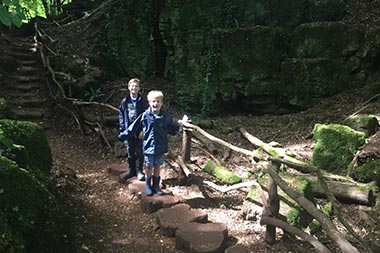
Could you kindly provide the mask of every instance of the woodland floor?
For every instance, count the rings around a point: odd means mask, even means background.
[[[45,129],[52,148],[54,164],[55,179],[64,204],[71,217],[71,224],[75,240],[72,241],[77,252],[177,252],[174,239],[161,236],[153,214],[148,215],[141,212],[138,198],[129,194],[126,185],[118,181],[118,178],[108,173],[107,169],[110,164],[124,162],[119,158],[115,158],[95,134],[81,135],[72,120],[57,115],[50,120],[41,123]],[[315,123],[336,123],[360,109],[365,113],[378,113],[380,109],[379,100],[369,103],[363,110],[363,90],[357,90],[323,100],[320,104],[309,110],[294,114],[273,116],[269,115],[256,116],[246,115],[225,116],[212,119],[215,127],[206,131],[235,145],[246,148],[253,148],[236,130],[226,135],[222,130],[228,128],[243,127],[255,136],[266,142],[275,141],[284,145],[286,149],[296,154],[301,159],[307,160],[310,156],[313,143],[308,137]],[[265,227],[259,225],[260,208],[258,207],[257,220],[246,221],[241,218],[240,211],[246,192],[242,191],[233,191],[223,194],[203,185],[203,197],[199,198],[200,193],[191,192],[191,186],[197,183],[190,179],[187,187],[171,184],[170,178],[175,178],[176,173],[170,160],[165,164],[163,174],[166,179],[167,189],[178,194],[184,191],[184,195],[197,194],[190,202],[193,207],[200,208],[207,212],[211,221],[225,223],[228,227],[232,242],[246,245],[255,252],[306,252],[314,252],[309,245],[287,236],[280,231],[275,245],[265,245],[263,238]],[[380,230],[379,213],[378,209],[355,205],[344,205],[343,212],[346,219],[367,242],[378,242]],[[224,160],[222,149],[213,156],[235,170],[251,168],[255,173],[260,170],[249,164],[249,160],[233,153],[228,160]],[[180,154],[181,135],[171,138],[171,148],[168,157],[174,157]],[[198,164],[210,157],[202,149],[192,148],[191,160]],[[367,212],[376,222],[372,227],[360,218],[360,210]],[[216,181],[200,171],[195,171],[195,175],[206,180]],[[117,128],[106,129],[107,136],[116,136]],[[174,115],[181,115],[174,108],[170,108]]]
[[[117,177],[107,172],[110,164],[126,162],[121,158],[115,158],[113,154],[95,133],[89,132],[85,136],[80,132],[74,120],[59,111],[48,119],[39,121],[45,131],[52,149],[53,161],[53,178],[57,186],[61,201],[71,218],[70,223],[72,234],[68,238],[75,252],[85,252],[168,253],[181,252],[175,249],[175,239],[162,236],[156,224],[154,214],[141,213],[139,199],[128,192],[127,185],[119,181]],[[235,127],[244,127],[248,132],[267,143],[274,141],[283,145],[285,149],[297,155],[298,159],[309,160],[314,142],[309,137],[315,123],[338,123],[355,112],[380,114],[380,100],[376,99],[368,103],[368,91],[364,88],[346,92],[323,100],[313,108],[302,112],[283,115],[224,115],[209,120],[214,127],[205,129],[209,133],[239,147],[253,149],[252,145],[237,132]],[[218,182],[209,175],[197,170],[186,186],[179,186],[172,183],[176,175],[175,164],[169,159],[180,154],[181,134],[171,138],[169,155],[164,167],[163,174],[166,190],[182,194],[193,207],[200,208],[209,214],[209,221],[226,223],[232,243],[244,244],[254,252],[315,252],[308,244],[285,235],[279,229],[275,245],[265,245],[264,240],[265,227],[259,224],[261,210],[259,206],[254,220],[243,220],[240,211],[246,195],[245,191],[237,190],[222,194],[205,185],[199,185],[201,192],[192,191],[194,185],[200,184],[197,178]],[[367,243],[380,245],[380,212],[379,208],[345,204],[342,210],[345,218]],[[200,165],[209,158],[219,160],[229,168],[237,172],[247,170],[257,173],[261,170],[239,154],[233,153],[227,156],[223,148],[217,146],[217,151],[210,155],[201,145],[193,143],[191,158],[194,164]],[[62,39],[65,36],[66,49],[74,55],[86,51],[85,45],[79,43],[81,31],[72,34],[61,30]],[[157,79],[144,83],[147,90],[155,83],[169,96],[167,102],[176,101],[167,85]],[[355,22],[367,26],[369,22],[365,13],[358,13],[365,8],[357,8],[352,19],[346,19],[348,23]],[[105,134],[112,144],[116,143],[117,126],[104,128]],[[167,104],[171,113],[178,119],[184,114],[173,102]],[[363,210],[372,218],[372,223],[360,216]],[[324,242],[334,252],[338,252],[327,238]],[[116,80],[113,87],[119,86],[127,80]],[[120,97],[111,102],[117,108]],[[372,20],[378,21],[378,15],[373,15]]]

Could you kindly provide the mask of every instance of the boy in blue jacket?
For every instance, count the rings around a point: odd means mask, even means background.
[[[128,82],[128,86],[129,94],[121,101],[119,109],[119,119],[120,133],[118,137],[119,141],[123,141],[128,153],[128,159],[129,169],[125,172],[120,175],[121,178],[126,180],[132,177],[137,175],[138,180],[144,181],[144,175],[142,171],[143,165],[143,160],[142,145],[141,141],[138,136],[133,136],[128,134],[128,128],[136,118],[144,112],[147,107],[147,103],[145,99],[140,95],[141,86],[140,79],[134,78]]]
[[[174,135],[179,131],[180,123],[175,122],[170,114],[162,108],[164,95],[161,91],[153,90],[148,93],[147,98],[149,104],[149,108],[145,110],[129,128],[130,135],[138,135],[142,129],[143,135],[143,151],[146,168],[145,172],[146,174],[145,181],[146,183],[145,192],[148,197],[155,193],[162,196],[164,193],[160,188],[160,179],[161,166],[164,162],[164,155],[168,150],[168,140],[167,138],[168,134]]]

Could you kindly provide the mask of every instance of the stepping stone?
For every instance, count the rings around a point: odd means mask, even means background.
[[[252,251],[245,247],[241,245],[235,245],[233,246],[232,246],[228,248],[223,252],[225,253],[252,253]]]
[[[187,252],[198,253],[223,253],[226,246],[226,242],[228,238],[228,230],[225,224],[219,223],[207,223],[203,224],[192,222],[190,223],[183,224],[176,230],[176,248]]]
[[[136,180],[137,182],[142,183],[140,190],[141,195],[140,203],[142,212],[149,214],[150,214],[164,208],[164,209],[169,208],[179,203],[179,199],[176,197],[172,195],[167,194],[163,195],[157,195],[155,194],[151,196],[146,196],[145,193],[145,182],[143,182]],[[128,185],[129,190],[131,191],[135,190],[133,191],[139,190],[136,186],[132,189],[131,190],[130,185]]]
[[[156,218],[157,223],[160,228],[162,234],[169,237],[174,237],[176,233],[176,230],[184,224],[192,222],[202,223],[206,223],[208,220],[208,214],[198,209],[193,209],[187,204],[181,203],[183,204],[178,204],[173,206],[169,208],[164,208],[157,211]]]

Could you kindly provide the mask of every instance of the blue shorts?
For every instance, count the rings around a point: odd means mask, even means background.
[[[159,166],[163,165],[164,161],[164,155],[145,155],[144,157],[145,163],[147,167],[155,166]]]

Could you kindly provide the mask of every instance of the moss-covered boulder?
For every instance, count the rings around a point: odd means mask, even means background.
[[[67,224],[64,212],[60,209],[53,194],[51,185],[45,183],[49,181],[47,177],[42,181],[35,177],[33,173],[21,168],[14,162],[0,155],[0,252],[71,252],[65,241],[68,235],[68,228],[64,228]]]
[[[287,222],[299,228],[304,229],[309,225],[313,218],[299,205],[279,188],[278,189],[278,193],[280,197],[280,208],[279,212],[281,216],[286,217]],[[282,178],[291,188],[299,193],[307,199],[313,203],[314,203],[314,197],[312,189],[312,184],[308,179],[290,174],[285,172],[281,172],[280,175]],[[248,193],[247,198],[256,201],[260,198],[259,194],[256,188],[252,188]],[[259,179],[260,185],[267,185],[269,175],[266,174]]]
[[[38,124],[27,121],[20,121],[4,119],[0,121],[0,128],[5,136],[13,142],[14,144],[24,146],[27,154],[23,151],[19,151],[15,150],[15,155],[19,154],[24,157],[15,160],[21,160],[25,162],[30,162],[30,168],[36,170],[43,172],[46,175],[48,175],[51,167],[52,161],[51,150],[45,135],[42,129]]]
[[[358,181],[361,182],[367,182],[376,181],[379,185],[380,183],[380,163],[379,159],[374,161],[370,161],[363,164],[357,167],[353,172],[352,177]]]
[[[14,113],[9,106],[6,100],[2,98],[0,98],[0,119],[10,119],[14,118]]]
[[[353,129],[347,126],[336,124],[325,125],[323,124],[315,124],[313,131],[313,137],[316,142],[312,157],[312,164],[323,170],[338,173],[346,170],[353,158],[355,153],[361,145],[362,146],[365,142],[365,133],[353,130]]]
[[[233,184],[238,183],[242,181],[241,177],[240,177],[232,172],[226,168],[222,166],[217,164],[214,162],[210,160],[204,167],[203,170],[208,173],[209,173],[217,178],[222,181],[229,184]]]
[[[367,115],[359,114],[348,118],[343,122],[343,124],[348,126],[357,131],[361,131],[365,133],[367,138],[368,137],[376,133],[379,129],[379,123],[376,116],[372,115]]]

